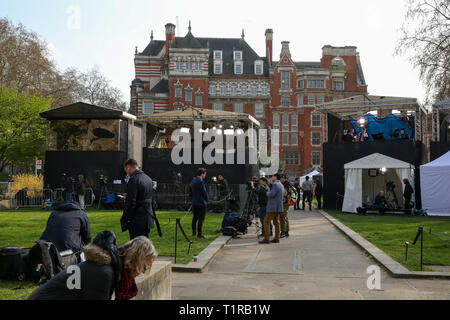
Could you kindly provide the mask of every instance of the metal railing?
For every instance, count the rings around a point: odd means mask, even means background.
[[[45,203],[63,203],[66,199],[65,190],[61,188],[53,189],[46,188],[44,189],[22,189],[16,192],[10,192],[5,195],[5,199],[10,199],[10,207],[12,208],[45,207]],[[86,188],[85,197],[85,206],[88,207],[93,206],[95,198],[93,188]]]

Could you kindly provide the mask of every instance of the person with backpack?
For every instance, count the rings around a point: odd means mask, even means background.
[[[86,261],[80,263],[74,268],[64,270],[33,292],[27,299],[32,300],[110,300],[115,292],[115,300],[130,300],[138,294],[135,278],[141,274],[148,274],[157,255],[155,248],[150,240],[143,236],[137,237],[118,248],[116,244],[116,237],[112,231],[104,231],[97,235],[92,244],[87,245],[83,250]],[[79,272],[79,281],[68,279],[74,277],[75,272]],[[68,283],[72,285],[69,289]]]
[[[74,252],[78,252],[91,241],[90,222],[87,215],[80,207],[77,203],[65,203],[56,207],[56,210],[51,213],[47,221],[46,227],[40,239],[54,244],[59,252],[70,250]]]

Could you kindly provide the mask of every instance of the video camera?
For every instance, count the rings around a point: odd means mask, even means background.
[[[388,191],[389,190],[393,191],[396,187],[396,186],[393,181],[390,181],[386,183],[386,187]]]

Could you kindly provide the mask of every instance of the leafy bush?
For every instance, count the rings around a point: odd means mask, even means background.
[[[13,175],[14,182],[11,187],[11,193],[14,195],[20,190],[26,187],[29,189],[27,195],[30,197],[34,197],[38,196],[42,194],[43,184],[43,175],[39,174],[38,176],[31,174],[19,174],[14,176]]]

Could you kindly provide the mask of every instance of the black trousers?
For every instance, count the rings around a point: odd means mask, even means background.
[[[130,240],[140,236],[144,236],[148,238],[150,237],[150,230],[148,221],[149,217],[145,216],[141,216],[143,217],[135,217],[128,225],[128,229],[130,237]]]
[[[404,197],[405,201],[404,200],[404,205],[405,209],[411,209],[411,199],[412,197],[410,196]]]
[[[206,206],[193,206],[193,210],[192,229],[193,234],[197,233],[198,235],[202,235],[202,228],[203,224],[206,214]]]
[[[321,209],[322,207],[322,194],[316,194],[316,198],[318,205],[318,209]]]
[[[311,211],[312,207],[312,192],[310,191],[304,191],[303,194],[302,201],[303,199],[302,210],[305,210],[305,203],[308,202],[309,202],[309,207]]]
[[[297,198],[294,208],[294,210],[299,210],[300,208],[300,199],[301,201],[300,197],[300,193],[301,192],[297,191]]]

